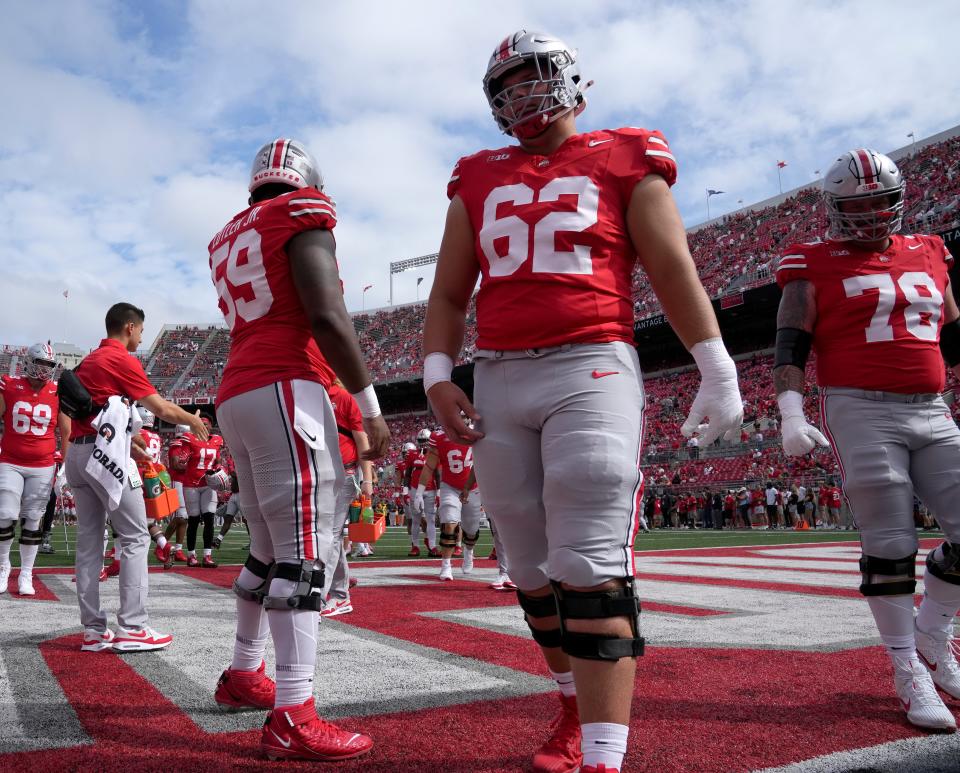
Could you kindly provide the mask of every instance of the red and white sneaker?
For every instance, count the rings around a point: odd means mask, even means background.
[[[80,647],[81,651],[96,652],[107,650],[112,650],[115,639],[115,633],[108,628],[104,631],[100,631],[96,629],[85,629],[82,642]]]
[[[172,550],[172,543],[168,542],[163,548],[157,547],[154,550],[154,554],[157,560],[162,564],[166,565]]]
[[[453,581],[452,567],[450,564],[442,564],[439,576],[439,581]]]
[[[408,553],[408,557],[416,557],[420,556],[420,551],[419,547],[415,545],[411,545],[411,549]]]
[[[159,650],[165,648],[171,644],[174,636],[156,631],[148,626],[138,629],[127,629],[120,626],[113,642],[113,650],[119,652],[129,652]]]
[[[276,688],[274,681],[265,675],[265,662],[262,661],[260,667],[255,671],[245,671],[229,668],[224,671],[219,678],[214,696],[214,700],[223,711],[257,710],[271,709],[275,701]]]
[[[561,710],[552,724],[553,734],[534,754],[532,768],[537,773],[574,773],[581,771],[582,755],[581,747],[582,737],[576,696],[567,697],[560,694]]]
[[[204,555],[203,560],[201,566],[204,568],[217,568],[218,565],[211,555]]]
[[[111,577],[118,576],[120,572],[120,559],[114,559],[112,563],[101,571],[98,581],[102,582]]]
[[[372,741],[367,735],[343,730],[317,716],[313,696],[301,705],[278,707],[269,712],[262,731],[261,748],[270,760],[301,759],[323,761],[335,761],[353,758],[368,752],[374,746]]]
[[[186,563],[188,559],[187,555],[182,551],[184,550],[180,549],[175,551],[174,556],[174,560],[179,562]]]
[[[513,582],[507,574],[500,574],[498,577],[489,587],[498,591],[507,591],[516,590],[517,586]]]
[[[348,598],[328,605],[320,612],[320,616],[326,618],[352,613],[353,609],[351,600]]]
[[[187,567],[200,567],[200,562],[194,554],[190,554],[187,558],[186,563]]]

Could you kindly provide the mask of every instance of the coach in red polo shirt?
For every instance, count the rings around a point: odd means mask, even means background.
[[[118,508],[108,511],[107,493],[85,470],[94,449],[97,435],[89,419],[73,421],[66,473],[76,502],[78,522],[76,560],[76,584],[84,635],[81,649],[85,651],[117,650],[124,651],[159,649],[169,645],[173,637],[150,628],[146,608],[148,590],[147,561],[150,542],[142,491],[125,482]],[[128,303],[118,303],[110,308],[105,319],[107,337],[74,369],[77,377],[90,394],[95,405],[103,405],[111,396],[124,396],[141,404],[165,421],[189,425],[196,436],[206,439],[207,431],[200,418],[161,398],[147,377],[139,360],[133,356],[141,341],[145,316],[142,310]],[[107,625],[107,618],[100,605],[99,577],[102,566],[103,532],[108,515],[116,533],[121,565],[119,577],[120,605],[116,634]]]

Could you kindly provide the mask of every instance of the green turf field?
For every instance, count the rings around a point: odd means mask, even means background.
[[[648,534],[640,533],[635,544],[637,551],[691,548],[843,541],[858,541],[858,532],[830,531],[818,532],[772,531],[715,531],[702,530],[657,530]],[[56,552],[51,555],[38,554],[36,565],[38,568],[72,566],[76,528],[60,526],[54,529],[52,543]],[[409,541],[406,531],[400,527],[388,527],[386,534],[374,546],[376,555],[368,559],[354,558],[353,562],[360,563],[377,559],[402,559],[407,557]],[[228,535],[219,551],[214,552],[215,559],[222,564],[241,564],[246,556],[247,535],[242,527],[235,527]],[[483,529],[476,554],[485,558],[492,546],[490,531]],[[14,541],[11,559],[15,566],[19,565],[18,547]],[[151,552],[150,565],[158,565]],[[203,544],[198,540],[198,548]],[[422,550],[422,559],[426,551]]]

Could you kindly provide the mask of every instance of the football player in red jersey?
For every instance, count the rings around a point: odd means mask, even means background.
[[[11,569],[10,554],[16,521],[21,518],[19,546],[21,568],[18,580],[18,590],[21,595],[35,595],[32,578],[32,571],[42,538],[41,523],[52,488],[56,467],[54,455],[58,448],[55,430],[59,429],[65,446],[71,427],[70,419],[59,411],[56,383],[52,380],[56,366],[54,353],[50,344],[43,343],[28,347],[23,377],[0,377],[0,414],[3,418],[3,441],[0,450],[0,595],[7,592]]]
[[[773,378],[782,417],[782,440],[785,453],[798,456],[830,441],[841,471],[843,489],[860,530],[862,591],[892,661],[896,690],[910,723],[934,730],[955,730],[956,720],[935,689],[960,699],[960,672],[952,645],[953,620],[960,605],[960,515],[955,504],[960,493],[960,432],[941,396],[945,381],[944,361],[960,375],[960,318],[947,273],[953,260],[940,237],[900,235],[905,182],[892,159],[869,149],[857,149],[840,155],[823,179],[828,228],[826,241],[792,246],[781,259],[776,275],[783,292],[777,319],[777,339]],[[914,491],[935,514],[948,540],[927,554],[924,597],[914,621],[915,563],[918,545],[913,519]],[[811,345],[816,354],[816,375],[821,394],[820,421],[827,438],[806,420],[803,410],[804,368]]]
[[[177,455],[183,465],[180,478],[187,517],[186,543],[187,547],[187,567],[201,566],[214,569],[217,565],[212,556],[214,544],[214,521],[217,502],[217,491],[207,485],[206,475],[219,466],[219,458],[224,441],[220,435],[211,434],[207,440],[201,441],[190,432],[182,436]],[[203,563],[198,562],[196,552],[197,532],[202,521],[203,527]],[[212,422],[209,417],[203,415],[202,419],[208,431],[212,431]],[[183,455],[187,458],[183,464]]]
[[[183,477],[185,476],[189,459],[189,448],[184,438],[190,431],[189,426],[180,424],[175,427],[175,436],[168,446],[168,471],[179,500],[180,507],[172,517],[164,533],[165,538],[169,540],[173,539],[173,546],[164,564],[165,569],[171,569],[174,561],[187,563],[187,557],[183,550],[188,520],[183,487]]]
[[[415,512],[424,512],[425,506],[426,481],[433,479],[436,470],[440,474],[439,499],[440,534],[439,542],[442,559],[439,577],[445,582],[453,579],[451,562],[457,543],[458,533],[462,534],[463,544],[462,572],[466,575],[472,573],[474,566],[474,549],[480,535],[480,524],[482,519],[480,496],[473,470],[473,448],[468,444],[451,441],[442,429],[431,434],[425,461],[418,484],[412,497],[412,507]]]
[[[406,487],[413,493],[423,481],[425,494],[422,499],[422,506],[420,510],[414,506],[412,493],[409,510],[410,514],[410,531],[412,547],[409,555],[414,556],[419,555],[418,541],[420,528],[423,527],[425,534],[424,540],[429,557],[441,557],[436,540],[436,522],[438,471],[435,469],[433,474],[426,478],[422,476],[432,432],[427,428],[422,428],[417,435],[415,451],[408,454],[408,462],[404,479]]]
[[[563,694],[562,716],[553,737],[534,757],[535,771],[618,770],[626,744],[637,655],[642,652],[632,550],[643,480],[638,468],[644,398],[633,336],[632,272],[639,258],[671,324],[695,358],[704,377],[683,434],[699,432],[703,448],[740,425],[742,406],[734,364],[724,348],[710,302],[698,279],[683,225],[669,190],[676,177],[676,161],[660,132],[631,128],[577,134],[574,117],[586,106],[576,52],[549,34],[520,31],[503,40],[490,59],[483,86],[497,124],[520,144],[466,156],[457,163],[447,189],[450,203],[425,325],[424,386],[435,412],[452,442],[476,443],[476,470],[486,504],[508,553],[510,572],[528,621]],[[453,362],[462,348],[466,308],[478,277],[475,405],[450,381]],[[478,422],[471,429],[460,413]]]
[[[343,299],[332,232],[337,220],[333,201],[324,192],[317,163],[300,142],[279,138],[258,150],[251,171],[249,207],[236,215],[209,243],[211,276],[231,335],[231,348],[217,396],[217,418],[236,465],[241,506],[250,531],[250,554],[234,586],[237,597],[237,626],[232,665],[221,675],[214,700],[230,708],[273,708],[263,728],[261,747],[269,757],[335,761],[366,753],[373,744],[367,735],[344,731],[316,716],[313,694],[318,612],[323,606],[324,558],[330,554],[336,500],[344,479],[336,422],[326,390],[337,374],[357,402],[371,447],[360,458],[369,461],[384,456],[390,438]],[[268,636],[273,638],[277,678],[276,685],[264,675],[264,657]]]

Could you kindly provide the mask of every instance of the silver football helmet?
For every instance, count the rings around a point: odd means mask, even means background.
[[[406,442],[403,445],[402,452],[405,457],[410,451],[416,451],[417,449],[415,444],[411,442]]]
[[[154,426],[155,420],[155,414],[143,406],[138,406],[138,411],[144,428],[150,428]]]
[[[572,110],[579,114],[586,105],[583,91],[589,84],[582,86],[576,51],[550,34],[520,30],[503,40],[491,56],[483,82],[484,91],[494,117],[503,132],[519,139],[535,137],[545,131],[549,124]],[[536,75],[529,80],[503,88],[503,79],[510,71],[529,64]]]
[[[428,444],[430,440],[431,436],[430,430],[426,428],[422,428],[418,433],[416,438],[417,446],[421,449],[425,448]]]
[[[249,189],[251,193],[262,185],[270,183],[280,183],[296,188],[314,187],[319,190],[323,190],[323,179],[317,162],[304,145],[297,140],[278,138],[260,148],[255,157],[251,170]]]
[[[827,238],[835,240],[850,240],[873,241],[886,238],[900,230],[902,224],[905,184],[899,169],[889,157],[870,149],[862,148],[846,152],[838,158],[825,174],[823,186],[828,223]]]
[[[25,358],[24,373],[28,378],[41,381],[48,381],[52,380],[57,367],[54,351],[49,343],[38,343],[29,347]]]
[[[190,433],[191,429],[190,425],[184,424],[179,424],[175,426],[175,437],[179,438],[184,436]]]

